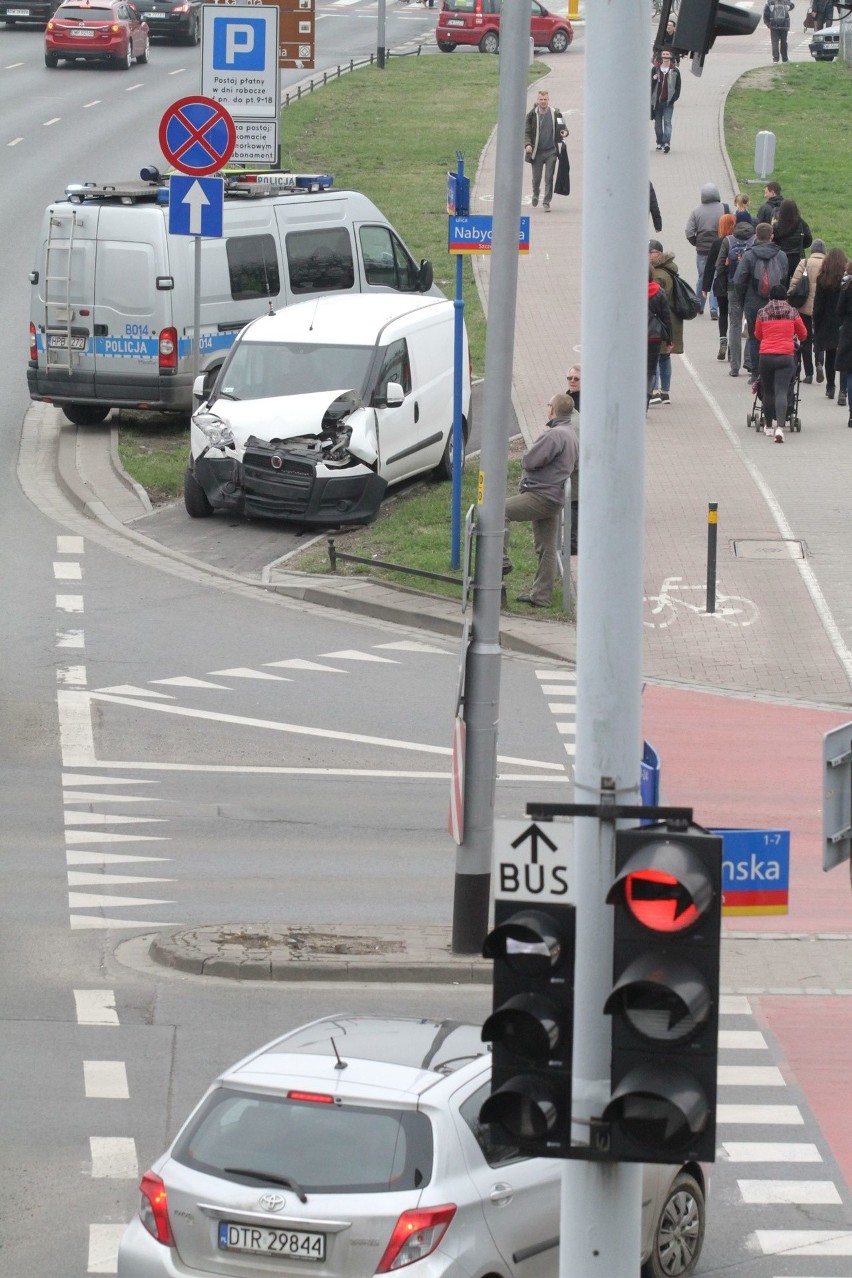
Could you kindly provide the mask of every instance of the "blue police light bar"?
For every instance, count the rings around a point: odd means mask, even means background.
[[[253,172],[225,172],[227,188],[235,188],[243,186],[278,188],[284,190],[291,189],[313,191],[327,189],[333,185],[333,176],[329,174],[312,174],[290,173],[270,170]]]

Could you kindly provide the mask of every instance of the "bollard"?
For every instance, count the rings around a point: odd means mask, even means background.
[[[706,613],[711,614],[715,613],[716,599],[717,524],[718,503],[708,503],[707,579],[706,586]]]
[[[328,552],[331,572],[335,574],[337,570],[336,561],[336,552],[334,538],[330,536],[328,539]]]

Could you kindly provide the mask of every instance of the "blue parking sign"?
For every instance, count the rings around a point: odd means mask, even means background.
[[[236,18],[220,15],[214,27],[213,56],[212,66],[216,70],[265,70],[266,19]]]

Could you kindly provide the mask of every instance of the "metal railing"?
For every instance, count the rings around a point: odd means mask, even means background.
[[[368,58],[358,60],[350,59],[348,65],[339,65],[334,69],[325,71],[315,79],[311,77],[306,84],[299,84],[293,93],[285,92],[281,104],[285,108],[292,102],[299,101],[304,96],[340,77],[362,67],[371,66],[377,62],[377,53],[371,53]],[[398,52],[391,50],[386,51],[386,61],[397,57],[419,56],[423,47],[419,44],[416,49]]]

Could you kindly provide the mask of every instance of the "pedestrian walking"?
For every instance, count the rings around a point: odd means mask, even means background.
[[[837,314],[839,321],[839,335],[835,363],[836,371],[844,397],[849,407],[849,418],[847,424],[852,429],[852,261],[847,261],[837,305]],[[840,396],[837,403],[841,403]]]
[[[716,262],[716,275],[724,271],[726,275],[728,306],[728,329],[727,352],[730,376],[738,377],[742,361],[742,341],[743,301],[734,286],[736,272],[745,250],[754,243],[754,228],[746,210],[740,210],[735,216],[734,230],[721,241]]]
[[[813,309],[815,297],[817,276],[824,260],[826,253],[824,241],[816,238],[813,242],[810,255],[800,261],[790,281],[788,297],[792,305],[792,295],[803,275],[808,279],[808,292],[804,301],[797,307],[808,332],[807,338],[801,345],[801,354],[804,373],[804,384],[812,384],[814,372],[813,335]],[[824,375],[822,367],[818,366],[816,370],[817,381],[822,382]]]
[[[573,365],[568,369],[567,376],[567,392],[571,397],[574,403],[575,416],[581,409],[581,369],[580,365]]]
[[[652,68],[651,79],[651,118],[655,126],[656,150],[669,153],[671,140],[673,111],[681,90],[681,74],[676,64],[671,50],[663,49],[659,56],[659,65]]]
[[[716,359],[721,362],[727,359],[729,314],[728,289],[728,274],[725,260],[719,267],[719,257],[722,245],[727,243],[727,238],[734,230],[736,223],[735,214],[727,213],[720,217],[718,227],[718,236],[711,247],[706,260],[702,284],[702,292],[705,299],[714,291],[717,299],[720,343]]]
[[[695,287],[699,302],[699,313],[703,314],[705,305],[702,286],[704,269],[708,253],[718,234],[719,217],[731,210],[721,200],[718,188],[714,183],[707,183],[701,187],[701,202],[690,214],[685,227],[685,235],[689,243],[695,247],[696,255],[697,281]],[[711,319],[718,320],[718,306],[715,294],[711,291],[706,300],[709,301]]]
[[[798,206],[793,199],[783,199],[778,207],[778,211],[772,223],[774,242],[786,253],[788,260],[788,276],[790,280],[804,254],[804,250],[812,244],[812,234],[809,226],[800,215]]]
[[[756,314],[755,333],[759,343],[759,377],[765,423],[764,432],[778,443],[784,443],[784,423],[787,416],[788,395],[795,368],[795,339],[805,340],[806,328],[799,314],[786,300],[786,285],[772,285],[769,302]]]
[[[826,396],[833,400],[836,392],[835,378],[836,354],[839,338],[840,321],[837,312],[841,286],[846,270],[847,255],[840,247],[834,247],[826,255],[817,275],[813,311],[814,350],[823,358],[826,383]]]
[[[665,293],[655,278],[653,269],[649,260],[648,275],[648,315],[646,412],[649,404],[658,373],[658,363],[661,352],[669,352],[672,344],[672,315]]]
[[[759,223],[755,230],[755,242],[743,253],[734,277],[734,288],[740,300],[749,335],[746,363],[753,377],[757,377],[759,344],[754,327],[757,313],[769,300],[772,287],[787,283],[787,257],[771,239],[772,229],[768,223]]]
[[[511,522],[531,522],[534,546],[538,562],[536,575],[530,591],[517,596],[518,602],[541,608],[550,607],[557,568],[557,541],[565,499],[565,481],[575,472],[579,457],[579,445],[577,435],[571,424],[574,402],[570,395],[556,394],[549,400],[547,428],[522,457],[522,473],[518,494],[507,499],[505,509],[506,522],[503,552],[503,576],[513,570],[508,554]]]
[[[525,157],[532,167],[532,206],[538,206],[542,180],[544,176],[543,209],[548,212],[551,206],[558,145],[568,134],[561,111],[550,106],[548,90],[539,90],[536,103],[526,116],[525,125]]]
[[[795,7],[792,0],[768,0],[764,7],[763,16],[763,21],[770,31],[772,55],[772,61],[777,64],[780,58],[785,63],[789,61],[787,43],[790,26],[790,11]]]
[[[759,209],[757,215],[757,224],[764,222],[771,224],[776,215],[782,199],[781,186],[777,181],[771,180],[764,185],[764,202]]]
[[[813,18],[813,31],[819,31],[834,24],[834,0],[811,0],[809,13]]]
[[[671,345],[661,344],[659,352],[655,378],[650,397],[650,404],[669,405],[672,374],[672,354],[683,354],[683,319],[676,314],[673,306],[674,280],[680,273],[673,253],[665,251],[661,242],[655,239],[649,242],[649,260],[652,270],[652,278],[662,287],[671,315]]]
[[[734,211],[735,217],[739,221],[739,214],[744,214],[754,227],[757,223],[757,219],[749,212],[750,198],[747,193],[737,193],[734,199]]]

